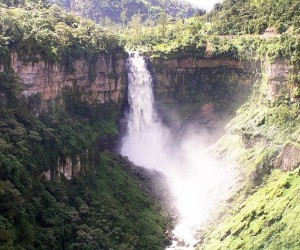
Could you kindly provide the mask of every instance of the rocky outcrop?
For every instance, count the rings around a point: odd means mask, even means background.
[[[49,180],[59,179],[62,177],[67,178],[65,179],[70,180],[75,177],[83,170],[83,166],[79,155],[77,155],[74,160],[68,156],[65,158],[59,158],[57,164],[56,168],[53,168],[46,171],[43,174],[46,180],[51,181]],[[86,152],[87,156],[88,152]]]
[[[207,103],[202,106],[199,112],[195,113],[191,118],[186,121],[187,125],[195,125],[195,126],[199,125],[203,127],[209,128],[213,128],[215,127],[219,124],[220,120],[220,118],[215,113],[215,109],[213,104],[211,103]]]
[[[71,157],[65,157],[67,158],[63,161],[59,160],[57,170],[58,177],[62,175],[66,177],[65,178],[69,180],[77,176],[80,172],[82,168],[81,164],[81,160],[79,156],[77,155],[76,159],[74,160],[71,159]]]
[[[153,62],[153,69],[156,81],[155,90],[157,98],[162,101],[167,102],[191,102],[200,101],[204,99],[208,99],[216,101],[219,99],[219,101],[230,100],[234,102],[233,97],[237,97],[238,94],[249,93],[253,85],[261,76],[261,68],[259,63],[228,60],[212,60],[210,59],[200,60],[188,58],[186,59],[158,60],[154,58]]]
[[[300,148],[299,148],[295,145],[291,143],[287,143],[289,144],[286,144],[277,158],[275,162],[275,167],[278,168],[279,168],[284,171],[291,171],[298,167],[300,164]]]
[[[289,88],[291,87],[288,85],[289,77],[290,73],[291,75],[292,68],[287,61],[282,60],[278,60],[272,63],[265,63],[265,71],[267,80],[267,84],[266,97],[268,101],[272,102],[276,101],[279,97],[290,91]]]
[[[155,200],[159,202],[160,204],[164,206],[170,211],[174,209],[172,202],[173,196],[170,191],[166,184],[166,176],[162,173],[152,169],[142,168],[144,167],[137,166],[126,157],[110,152],[106,152],[106,154],[113,158],[121,166],[123,166],[124,170],[128,173],[137,181],[140,186],[142,190]]]
[[[42,60],[38,54],[29,61],[19,57],[18,53],[11,53],[11,67],[17,75],[23,84],[22,94],[26,97],[37,95],[41,96],[42,106],[42,110],[47,110],[48,103],[61,98],[63,93],[67,89],[74,89],[81,94],[81,99],[88,101],[90,103],[103,103],[112,101],[117,102],[121,101],[124,96],[125,85],[125,62],[126,56],[124,53],[114,54],[100,54],[90,61],[83,58],[74,60],[70,67],[63,63],[53,63]],[[3,65],[0,65],[0,72],[4,71]]]

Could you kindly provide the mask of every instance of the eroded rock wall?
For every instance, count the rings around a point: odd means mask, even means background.
[[[267,84],[266,97],[269,102],[274,102],[283,95],[287,93],[290,93],[291,89],[290,90],[291,86],[288,83],[290,74],[292,73],[292,68],[288,61],[282,60],[276,60],[275,62],[271,63],[266,63],[264,64],[265,68],[265,72],[267,80]]]
[[[125,82],[125,65],[126,53],[104,54],[98,54],[93,60],[81,59],[77,59],[70,65],[63,63],[51,63],[41,59],[39,55],[29,61],[22,58],[16,53],[12,51],[11,56],[11,67],[17,75],[23,84],[22,89],[22,94],[26,97],[36,95],[40,95],[42,102],[42,110],[47,110],[48,103],[55,100],[61,99],[63,92],[67,89],[76,89],[81,95],[81,99],[85,100],[91,103],[119,102],[124,98]],[[0,65],[0,72],[4,72],[5,68],[3,65]]]
[[[252,61],[248,62],[233,60],[222,60],[184,58],[186,59],[174,59],[168,60],[156,59],[152,60],[153,70],[155,78],[155,94],[158,101],[159,99],[159,107],[163,110],[167,107],[174,106],[180,113],[183,106],[190,106],[190,108],[185,108],[182,115],[186,120],[191,116],[198,116],[200,124],[204,125],[215,126],[210,122],[206,122],[207,120],[211,121],[213,116],[215,123],[221,119],[227,114],[232,114],[246,101],[252,90],[254,84],[260,82],[262,75],[262,66],[260,62]],[[208,113],[210,117],[206,117],[202,112],[205,105],[209,105],[212,112]]]
[[[104,103],[112,103],[114,108],[118,108],[122,105],[113,105],[123,103],[126,89],[125,62],[127,57],[127,53],[121,52],[115,52],[107,54],[96,54],[89,58],[80,58],[72,61],[50,62],[42,59],[40,55],[31,56],[30,58],[12,51],[8,57],[4,60],[0,60],[0,75],[4,80],[6,76],[12,78],[11,82],[17,86],[16,95],[27,99],[31,109],[31,100],[39,99],[33,107],[32,112],[39,114],[50,111],[52,104],[66,104],[70,95],[74,95],[74,101],[81,100],[86,101],[92,105]],[[110,138],[109,135],[100,135],[94,145],[90,145],[89,148],[75,154],[77,155],[62,155],[56,161],[51,163],[51,168],[43,173],[47,180],[59,179],[62,177],[70,179],[87,170],[93,170],[96,163],[97,156],[100,152],[113,149],[116,138]],[[0,91],[0,104],[6,102],[6,93]]]

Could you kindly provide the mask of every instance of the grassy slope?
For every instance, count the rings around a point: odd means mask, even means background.
[[[240,179],[237,193],[228,202],[225,214],[217,221],[218,225],[212,226],[201,233],[202,240],[197,249],[297,249],[299,245],[299,215],[299,194],[300,182],[299,169],[286,173],[274,168],[274,162],[282,147],[288,142],[298,143],[300,116],[299,103],[277,102],[271,105],[264,101],[264,95],[266,87],[266,79],[261,82],[259,89],[255,91],[249,100],[238,112],[237,116],[227,126],[228,134],[219,141],[219,150],[223,157],[236,158],[239,164]]]
[[[299,221],[300,206],[298,201],[300,184],[299,169],[289,173],[283,173],[279,170],[274,170],[262,186],[258,187],[245,200],[238,204],[234,210],[229,213],[227,218],[209,233],[202,244],[198,249],[277,249],[298,249],[300,242],[298,237],[300,232]]]

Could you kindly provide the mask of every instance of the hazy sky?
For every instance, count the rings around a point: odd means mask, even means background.
[[[184,0],[186,1],[197,7],[198,7],[202,9],[211,10],[215,3],[222,2],[222,0]]]

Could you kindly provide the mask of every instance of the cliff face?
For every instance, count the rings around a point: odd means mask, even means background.
[[[80,126],[84,129],[92,123],[89,119],[106,123],[104,130],[101,126],[89,128],[86,132],[93,130],[97,131],[97,136],[93,139],[89,138],[84,141],[90,141],[82,148],[74,151],[70,150],[65,154],[61,153],[59,157],[55,156],[51,161],[51,167],[44,171],[45,178],[49,180],[58,178],[61,176],[70,179],[87,170],[95,169],[94,151],[101,152],[107,150],[113,150],[117,139],[117,132],[114,127],[117,122],[117,116],[114,120],[112,113],[118,113],[119,104],[124,101],[126,85],[125,68],[126,53],[115,53],[94,55],[92,59],[79,58],[70,63],[61,62],[51,63],[44,60],[38,55],[29,59],[14,52],[11,52],[5,63],[0,64],[0,74],[5,85],[9,87],[10,84],[17,86],[15,93],[17,98],[21,100],[25,98],[30,106],[30,112],[39,114],[46,113],[53,113],[50,108],[55,104],[59,104],[68,107],[75,101],[77,105],[81,105],[80,100],[90,104],[90,109],[85,110],[86,127],[83,121]],[[0,88],[0,103],[6,104],[8,99],[7,89]],[[4,77],[10,77],[13,79],[11,83],[6,82]],[[39,136],[43,133],[37,129],[35,134]],[[76,107],[66,112],[76,112]],[[97,105],[96,104],[109,103],[113,105]],[[101,113],[110,112],[110,115],[101,115]],[[87,112],[95,112],[96,116]],[[77,131],[77,128],[73,130],[76,135]],[[78,140],[75,145],[78,147]],[[110,109],[113,111],[105,111]]]
[[[152,67],[155,84],[155,94],[158,101],[162,104],[191,103],[200,102],[205,106],[209,101],[215,103],[214,109],[220,112],[227,111],[232,103],[237,104],[242,104],[250,94],[255,83],[259,83],[262,78],[262,72],[268,78],[268,84],[266,92],[268,101],[273,101],[287,92],[292,91],[287,83],[291,69],[287,61],[277,61],[273,63],[251,62],[219,59],[221,60],[185,58],[186,59],[173,59],[169,60],[157,59],[152,60]],[[42,109],[46,111],[49,102],[60,99],[64,91],[68,89],[76,89],[81,95],[81,99],[93,103],[119,102],[123,100],[126,87],[125,65],[126,55],[121,53],[112,55],[99,54],[94,60],[77,59],[73,63],[71,69],[62,63],[49,63],[36,56],[35,60],[29,62],[19,57],[17,53],[11,53],[11,67],[17,75],[23,84],[21,93],[26,97],[40,95],[42,102]],[[0,73],[5,71],[4,65],[0,64]]]
[[[266,83],[264,94],[268,103],[273,103],[287,93],[294,91],[287,85],[291,69],[287,61],[277,61],[273,63],[259,62],[252,61],[248,62],[231,60],[221,60],[185,58],[168,60],[160,59],[153,59],[151,64],[154,78],[154,89],[159,109],[166,119],[172,125],[194,124],[201,127],[214,128],[218,127],[221,121],[228,116],[233,116],[238,108],[245,103],[252,92],[256,90],[262,81]],[[38,56],[34,60],[29,62],[22,59],[15,53],[11,53],[11,67],[22,83],[22,95],[28,98],[38,95],[42,101],[38,111],[47,111],[51,102],[63,102],[63,94],[67,91],[77,91],[82,99],[92,104],[112,102],[118,103],[125,99],[126,79],[125,54],[104,55],[100,54],[93,60],[78,59],[73,62],[71,69],[62,63],[51,63],[44,61]],[[86,168],[81,164],[81,156],[77,155],[71,159],[69,155],[58,163],[55,172],[44,173],[47,179],[57,178],[61,174],[70,179]],[[111,139],[99,138],[99,143],[104,145],[99,151],[105,151],[108,147],[105,143]],[[0,65],[0,72],[5,72],[7,65]]]
[[[219,120],[229,115],[234,115],[236,110],[246,102],[251,93],[256,90],[265,77],[267,84],[265,92],[267,102],[274,102],[285,94],[291,91],[287,83],[291,72],[291,68],[286,60],[272,62],[227,60],[221,59],[202,59],[186,58],[184,59],[172,59],[168,60],[160,59],[152,59],[153,70],[153,74],[155,78],[155,93],[156,97],[159,102],[159,107],[163,113],[169,113],[175,108],[181,114],[182,118],[190,120],[190,117],[198,117],[198,123],[205,126],[212,127],[216,126]],[[203,112],[209,104],[211,112]]]
[[[160,102],[159,106],[163,113],[167,113],[166,110],[170,111],[170,107],[175,107],[183,119],[189,119],[196,116],[199,124],[204,126],[215,127],[220,119],[229,114],[234,114],[236,108],[244,103],[251,92],[253,85],[261,79],[262,68],[260,63],[254,62],[246,62],[230,60],[218,60],[185,58],[187,59],[177,59],[165,60],[153,59],[153,68],[155,79],[155,91],[156,97]],[[209,105],[211,112],[207,112],[207,105]]]
[[[285,94],[287,94],[291,97],[291,101],[293,101],[293,88],[292,86],[288,84],[290,74],[292,73],[292,68],[288,61],[282,60],[278,60],[270,64],[265,63],[265,72],[267,80],[267,85],[266,96],[267,100],[271,102],[275,101],[279,98]]]
[[[186,101],[190,102],[197,101],[201,98],[201,95],[210,96],[220,90],[227,92],[226,94],[230,95],[243,90],[250,91],[254,83],[260,78],[261,68],[259,64],[254,62],[245,62],[229,60],[212,60],[208,59],[204,60],[199,60],[191,58],[186,59],[158,60],[153,60],[154,69],[154,73],[156,80],[156,94],[159,100],[167,102],[175,102]]]
[[[72,89],[79,92],[82,100],[88,101],[90,103],[120,102],[124,96],[125,85],[125,64],[126,54],[115,54],[111,55],[101,54],[90,61],[83,59],[78,59],[73,62],[71,67],[61,63],[50,63],[43,60],[38,56],[29,62],[19,57],[17,53],[11,53],[11,67],[19,78],[23,84],[21,93],[26,97],[40,95],[42,103],[42,110],[47,110],[49,102],[60,99],[63,93],[68,89]],[[1,64],[0,72],[3,72],[5,67]]]

